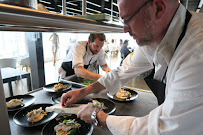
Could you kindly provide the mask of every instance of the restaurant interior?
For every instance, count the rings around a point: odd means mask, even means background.
[[[19,112],[31,106],[41,106],[49,104],[53,105],[59,103],[59,93],[48,90],[48,86],[61,82],[71,85],[69,89],[75,90],[86,86],[74,80],[69,79],[65,80],[59,80],[59,69],[64,59],[72,47],[79,41],[87,41],[89,33],[105,33],[106,41],[103,47],[105,59],[111,69],[115,69],[121,65],[121,45],[120,40],[124,41],[128,40],[128,48],[132,54],[138,46],[135,40],[127,33],[123,33],[122,24],[120,21],[117,0],[39,0],[28,5],[22,5],[22,3],[8,2],[5,0],[0,1],[0,54],[0,104],[1,110],[0,123],[4,125],[2,133],[6,135],[12,134],[15,135],[46,135],[54,133],[54,131],[48,131],[50,124],[58,114],[54,113],[47,119],[37,124],[24,123]],[[127,115],[140,117],[146,115],[153,109],[158,106],[156,98],[146,84],[144,78],[151,72],[148,71],[127,82],[123,88],[132,91],[132,99],[119,101],[113,97],[109,96],[107,91],[96,93],[86,96],[85,101],[94,98],[107,102],[110,110],[107,114],[118,115]],[[5,105],[8,100],[25,94],[25,100],[30,103],[17,109],[7,110]],[[191,11],[203,13],[202,3],[203,5],[203,0],[181,0],[180,2]],[[83,123],[89,131],[82,129],[81,134],[106,135],[111,135],[110,131],[101,127],[97,127]],[[54,31],[59,37],[59,47],[56,54],[56,64],[54,61],[50,37]],[[90,71],[103,75],[107,74],[99,67],[89,67]],[[135,108],[130,110],[131,106]],[[111,42],[113,38],[114,43]],[[77,76],[73,76],[78,79]]]

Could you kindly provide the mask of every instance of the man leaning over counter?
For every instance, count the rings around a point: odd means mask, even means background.
[[[109,115],[100,110],[96,107],[92,105],[86,105],[81,108],[77,115],[79,118],[89,123],[93,123],[91,117],[92,113],[97,113],[96,118],[99,122],[99,124],[106,127],[115,135],[188,135],[202,135],[203,131],[203,82],[202,84],[203,76],[202,68],[203,66],[203,15],[201,14],[187,11],[185,7],[176,0],[118,0],[119,11],[124,24],[124,32],[128,32],[137,42],[139,44],[139,48],[135,50],[134,55],[129,55],[124,61],[122,66],[110,72],[96,82],[87,87],[72,91],[67,92],[62,99],[62,106],[68,106],[87,95],[93,92],[98,92],[106,88],[113,96],[126,82],[144,72],[152,69],[151,75],[144,79],[157,98],[159,106],[153,110],[147,115],[143,117],[121,116],[117,116]]]
[[[103,46],[106,39],[105,35],[102,33],[90,33],[88,40],[89,41],[81,41],[76,44],[77,45],[72,46],[72,47],[66,58],[64,60],[59,70],[59,74],[61,78],[75,74],[83,78],[93,80],[98,80],[102,75],[97,74],[87,70],[88,67],[96,61],[101,67],[104,71],[108,72],[111,70],[108,66],[105,60],[104,56],[104,52],[102,49]]]

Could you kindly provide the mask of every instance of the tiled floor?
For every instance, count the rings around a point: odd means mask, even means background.
[[[59,81],[58,80],[58,68],[61,66],[62,60],[58,60],[55,65],[54,67],[52,61],[48,62],[45,63],[45,76],[46,84],[47,84]],[[22,94],[27,92],[27,86],[26,79],[22,79],[24,80],[16,81],[12,82],[13,90],[14,95],[17,95]],[[125,86],[132,87],[140,89],[149,90],[149,89],[144,80],[143,79],[144,77],[142,76],[138,76],[140,77],[136,77],[127,83]],[[105,58],[106,58],[107,64],[111,67],[109,68],[113,69],[117,68],[120,64],[121,59],[120,57],[120,53],[117,55],[113,55],[112,53],[111,57],[108,53]],[[4,88],[5,96],[7,97],[11,96],[9,94],[8,88],[8,84],[3,84]],[[100,74],[105,74],[105,72],[101,71],[101,68],[100,70]]]

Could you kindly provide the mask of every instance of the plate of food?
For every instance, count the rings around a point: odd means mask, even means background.
[[[69,83],[59,82],[57,83],[52,83],[47,85],[43,87],[43,89],[49,92],[59,92],[67,90],[71,88],[73,86]]]
[[[132,101],[138,98],[138,93],[136,91],[126,88],[121,88],[115,95],[111,95],[108,91],[107,95],[109,98],[114,100],[119,101],[125,102],[128,101]]]
[[[114,113],[116,109],[116,107],[115,103],[114,103],[111,101],[107,99],[101,98],[92,98],[90,99],[83,99],[77,102],[76,104],[84,104],[93,103],[93,104],[98,106],[102,108],[105,113],[110,114]]]
[[[44,135],[91,135],[93,131],[93,125],[86,123],[78,118],[77,117],[77,116],[73,114],[68,114],[70,115],[64,115],[56,118],[52,120],[43,127],[42,132],[41,134]]]
[[[108,114],[112,114],[114,111],[115,113],[116,107],[115,103],[114,103],[111,101],[107,99],[101,98],[92,98],[90,99],[82,99],[74,104],[73,105],[73,106],[76,105],[80,104],[85,105],[83,104],[93,103],[93,104],[98,106],[102,108],[104,112]],[[61,97],[63,93],[58,93],[52,96],[52,101],[57,104],[60,104],[61,102]]]
[[[79,83],[87,86],[95,82],[95,80],[91,80],[82,78],[82,81],[80,82]]]
[[[73,75],[66,77],[66,80],[73,82],[74,82],[84,85],[84,86],[89,85],[94,82],[95,82],[95,80],[91,80],[80,77],[76,75]]]
[[[61,92],[54,94],[51,98],[54,103],[59,104],[61,103],[61,100],[62,94],[67,92],[68,91],[64,91],[62,92]]]
[[[16,113],[13,118],[14,121],[17,125],[25,127],[33,127],[41,125],[46,123],[47,122],[51,121],[53,119],[59,114],[55,112],[45,112],[45,108],[54,105],[52,104],[34,104],[36,105],[32,105],[28,107],[24,108]]]
[[[30,104],[34,103],[35,99],[35,97],[31,95],[16,95],[18,96],[14,96],[6,98],[6,101],[7,109],[10,113],[10,111],[15,111],[26,107],[32,105]]]

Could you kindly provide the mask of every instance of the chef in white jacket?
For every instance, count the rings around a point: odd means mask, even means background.
[[[129,55],[124,61],[122,66],[110,72],[96,82],[84,88],[68,92],[62,97],[62,106],[68,106],[88,94],[106,89],[113,95],[126,83],[131,79],[146,71],[152,69],[153,72],[145,80],[157,98],[159,106],[153,110],[147,115],[143,117],[121,116],[117,116],[109,115],[100,110],[96,107],[92,105],[83,106],[77,116],[88,123],[93,123],[95,118],[98,120],[99,124],[106,127],[115,135],[203,135],[203,70],[203,15],[199,13],[190,12],[185,9],[185,7],[176,0],[118,0],[120,16],[123,20],[124,26],[124,32],[128,32],[137,42],[140,47],[136,49],[133,55]]]

